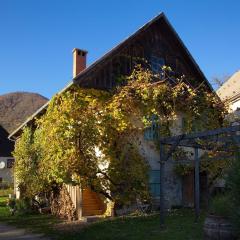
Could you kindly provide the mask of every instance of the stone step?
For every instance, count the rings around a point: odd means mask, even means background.
[[[92,216],[86,216],[82,217],[81,221],[90,223],[98,221],[104,218],[104,216],[102,215],[94,215]]]
[[[86,208],[83,208],[83,212],[92,211],[90,212],[95,211],[104,211],[102,209],[98,207],[94,207],[88,208],[84,207]]]
[[[101,211],[103,210],[100,210],[96,211],[85,211],[87,212],[83,211],[83,216],[85,217],[87,217],[92,216],[90,217],[95,216],[101,215],[99,216],[101,216],[103,212]]]

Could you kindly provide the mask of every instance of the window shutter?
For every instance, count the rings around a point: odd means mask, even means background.
[[[151,118],[151,126],[145,129],[144,132],[144,139],[147,140],[157,140],[159,137],[159,129],[160,127],[158,121],[158,117],[155,115],[154,114]]]

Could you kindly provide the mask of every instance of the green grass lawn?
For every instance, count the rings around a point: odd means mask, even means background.
[[[103,220],[92,224],[82,225],[75,224],[73,228],[68,226],[69,224],[64,225],[61,220],[59,220],[52,216],[44,215],[10,216],[7,208],[5,204],[7,198],[0,197],[0,222],[5,222],[20,227],[27,228],[34,232],[44,233],[54,239],[65,240],[75,239],[88,240],[121,240],[125,239],[130,240],[146,239],[151,240],[176,240],[174,239],[183,240],[195,239],[194,240],[202,239],[202,234],[204,215],[203,213],[198,224],[194,223],[194,212],[189,209],[173,210],[168,216],[166,220],[166,229],[160,229],[160,224],[159,215],[154,215],[143,217],[119,217],[111,220],[109,219]]]
[[[26,228],[30,230],[32,232],[36,232],[43,233],[47,235],[55,234],[53,229],[52,226],[57,223],[61,221],[60,220],[50,215],[30,214],[22,216],[20,215],[11,216],[10,212],[7,206],[6,205],[8,197],[0,197],[0,222],[1,222],[16,226],[20,228]]]
[[[8,189],[0,189],[0,197],[8,196],[9,194],[13,194],[14,192],[15,191],[11,188],[6,188]]]
[[[127,217],[119,218],[112,220],[107,220],[93,224],[83,229],[78,237],[74,237],[70,239],[100,239],[111,240],[109,239],[120,240],[125,239],[132,240],[143,239],[154,240],[161,239],[168,240],[172,239],[176,240],[187,239],[202,239],[202,230],[203,216],[202,216],[199,224],[194,224],[194,216],[192,210],[177,210],[170,214],[167,219],[166,224],[166,229],[160,229],[160,222],[159,215],[156,215],[144,217]],[[64,237],[59,239],[66,239]]]

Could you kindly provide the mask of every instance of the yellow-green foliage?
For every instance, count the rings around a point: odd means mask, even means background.
[[[143,156],[140,152],[141,145],[140,138],[145,128],[149,126],[152,114],[157,116],[161,125],[161,135],[170,135],[170,125],[178,112],[184,113],[187,117],[186,132],[191,128],[193,121],[201,122],[204,115],[204,122],[208,128],[216,128],[222,123],[223,115],[223,109],[214,95],[207,92],[204,87],[193,88],[187,84],[183,78],[175,80],[171,85],[167,79],[160,79],[149,70],[144,70],[141,66],[137,66],[130,76],[121,77],[121,85],[109,92],[91,89],[84,89],[74,85],[67,91],[56,96],[52,99],[45,115],[37,120],[37,126],[33,134],[29,128],[25,128],[24,132],[18,141],[14,154],[16,161],[16,173],[20,182],[32,187],[32,193],[42,190],[43,186],[50,186],[52,182],[61,183],[73,182],[90,188],[119,203],[129,203],[137,198],[146,198],[148,194],[148,166]],[[43,184],[38,186],[40,178]],[[167,67],[166,72],[170,70]]]
[[[26,196],[33,196],[46,189],[46,183],[43,179],[39,171],[39,151],[37,143],[35,145],[34,138],[34,134],[31,128],[25,128],[19,140],[17,140],[13,154],[16,159],[15,164],[15,175],[22,193]]]

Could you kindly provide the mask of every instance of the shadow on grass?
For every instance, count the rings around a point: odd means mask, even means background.
[[[204,217],[202,213],[198,224],[194,224],[194,212],[190,209],[180,209],[172,211],[166,218],[166,227],[163,231],[160,227],[160,219],[158,214],[142,217],[119,217],[112,219],[107,219],[91,224],[84,224],[80,222],[67,223],[56,218],[50,215],[42,215],[38,214],[34,215],[15,216],[11,216],[8,210],[0,197],[0,222],[4,222],[18,227],[22,227],[30,230],[33,232],[43,233],[53,239],[66,240],[90,240],[140,240],[144,239],[151,240],[176,240],[174,239],[183,240],[190,239],[198,240],[202,239],[202,233]]]

